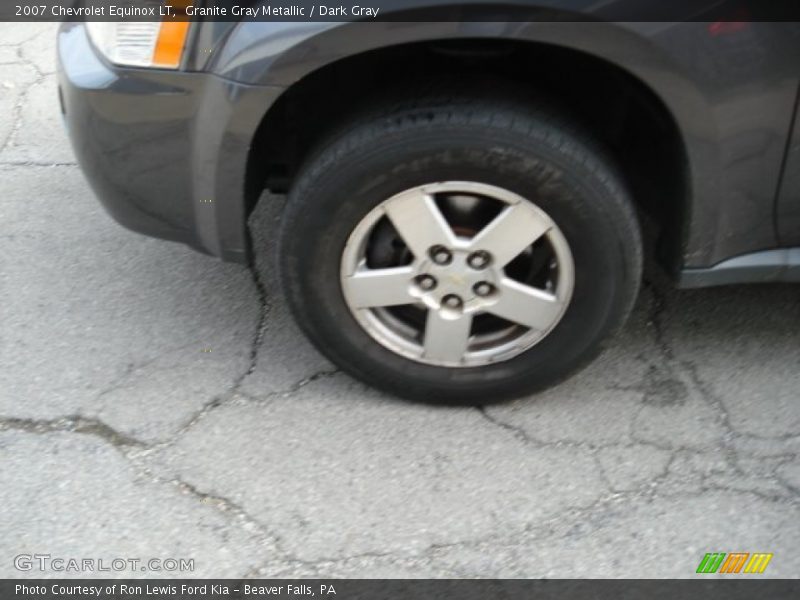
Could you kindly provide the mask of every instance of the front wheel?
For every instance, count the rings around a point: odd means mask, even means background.
[[[363,120],[320,147],[302,169],[288,201],[280,243],[283,282],[296,320],[318,348],[346,371],[375,386],[407,398],[436,403],[485,404],[528,393],[558,381],[597,353],[603,340],[623,323],[635,299],[641,272],[641,244],[635,215],[624,185],[601,149],[558,116],[517,105],[466,100],[445,105],[416,101],[414,107]]]

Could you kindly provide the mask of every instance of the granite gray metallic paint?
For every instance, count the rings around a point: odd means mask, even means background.
[[[369,50],[417,41],[466,38],[498,38],[561,46],[596,56],[627,71],[655,93],[671,114],[683,138],[688,163],[689,185],[681,263],[684,268],[710,266],[737,255],[777,247],[778,241],[773,218],[782,162],[795,104],[800,73],[800,23],[750,23],[741,29],[721,32],[706,23],[602,23],[596,22],[496,23],[324,23],[270,24],[246,22],[231,24],[218,53],[207,68],[224,77],[242,82],[289,86],[328,63]]]
[[[94,53],[82,24],[64,24],[59,33],[59,75],[63,109],[75,155],[99,199],[123,226],[149,235],[186,243],[198,250],[235,262],[247,262],[249,255],[243,190],[249,146],[264,110],[278,97],[282,89],[267,85],[253,86],[202,73],[151,69],[122,69],[110,66]]]
[[[486,22],[262,23],[195,23],[194,44],[181,72],[112,68],[94,55],[80,25],[65,24],[61,30],[62,80],[75,76],[74,68],[64,64],[64,53],[79,52],[108,80],[98,88],[65,93],[68,121],[74,121],[73,144],[92,185],[116,217],[134,229],[181,241],[228,260],[248,260],[244,189],[247,152],[258,124],[284,90],[329,63],[370,50],[419,41],[466,38],[497,38],[565,47],[598,57],[630,73],[658,96],[674,120],[685,147],[688,178],[687,198],[674,198],[684,204],[684,231],[675,265],[681,269],[711,267],[733,257],[776,248],[800,237],[796,219],[783,226],[779,240],[776,221],[779,187],[797,97],[800,68],[800,23],[750,23],[738,28],[717,28],[702,22],[662,23],[547,22],[531,23]],[[780,203],[781,215],[797,214],[800,202],[787,177]]]

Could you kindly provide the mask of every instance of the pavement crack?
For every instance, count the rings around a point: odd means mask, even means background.
[[[228,403],[236,397],[250,398],[250,396],[240,391],[241,386],[248,376],[254,372],[257,366],[261,346],[267,331],[269,315],[271,311],[271,305],[267,289],[261,278],[255,263],[248,267],[255,287],[259,309],[259,313],[249,351],[247,367],[235,378],[227,391],[207,401],[168,439],[152,445],[152,449],[162,449],[172,445],[210,413]]]
[[[506,431],[522,442],[526,444],[532,445],[540,448],[546,446],[547,444],[533,438],[522,428],[517,426],[512,425],[497,418],[490,414],[485,405],[476,407],[479,414],[487,421],[494,426],[502,429]]]
[[[152,451],[161,450],[171,446],[176,443],[179,439],[189,431],[209,413],[215,410],[227,402],[234,394],[227,394],[222,396],[215,396],[206,402],[190,417],[177,430],[177,431],[168,438],[153,444],[148,449]]]
[[[144,448],[148,445],[133,437],[118,431],[105,423],[97,419],[84,417],[79,415],[71,415],[51,420],[28,419],[9,417],[0,418],[0,430],[15,430],[40,435],[59,432],[76,433],[95,436],[117,448]]]
[[[16,136],[22,125],[22,112],[30,92],[33,87],[42,83],[46,76],[38,67],[37,65],[24,56],[23,49],[23,44],[42,34],[36,34],[26,41],[15,44],[17,58],[35,73],[35,78],[27,85],[22,89],[12,110],[12,125],[6,137],[0,145],[0,156],[11,145],[12,141]]]
[[[238,391],[245,379],[254,372],[257,366],[260,351],[267,329],[269,316],[272,308],[267,288],[263,281],[254,259],[248,267],[256,291],[259,308],[259,315],[250,348],[248,368],[236,379],[231,389],[232,393]]]
[[[662,364],[669,372],[671,380],[679,382],[676,373],[682,373],[686,376],[705,403],[709,406],[719,422],[724,432],[720,447],[722,453],[731,468],[738,473],[742,472],[738,465],[738,456],[733,443],[735,438],[739,436],[732,425],[729,412],[724,404],[701,378],[694,364],[689,361],[679,359],[667,339],[664,323],[664,315],[667,308],[666,297],[656,284],[645,279],[643,287],[650,292],[652,299],[650,318],[654,331],[654,341],[664,359]],[[679,396],[679,390],[671,390],[672,396]]]
[[[219,510],[233,514],[240,517],[251,525],[259,530],[259,532],[270,537],[274,537],[259,520],[249,514],[243,506],[236,502],[224,496],[202,491],[194,485],[180,478],[175,478],[168,481],[177,487],[183,493],[193,496],[202,503],[216,506]]]
[[[477,408],[482,417],[492,425],[507,432],[520,441],[537,449],[567,449],[585,453],[595,462],[598,476],[610,494],[610,498],[631,494],[652,493],[661,485],[667,481],[678,449],[646,440],[634,440],[619,442],[596,443],[576,440],[564,440],[544,441],[533,437],[522,428],[503,421],[490,414],[485,406]],[[664,466],[661,470],[631,489],[619,489],[614,485],[605,468],[601,459],[600,453],[605,450],[617,450],[621,449],[635,452],[637,448],[650,448],[668,453],[668,457]]]
[[[0,47],[9,47],[19,49],[26,44],[32,41],[45,33],[42,31],[35,33],[22,40],[10,43],[0,42]]]
[[[167,356],[180,351],[197,346],[201,342],[194,340],[191,342],[167,349],[152,357],[137,363],[132,362],[127,364],[120,375],[116,377],[110,384],[95,395],[95,402],[101,401],[106,396],[122,388],[126,387],[126,381],[133,376],[138,374],[145,369],[153,365]],[[173,368],[172,364],[162,367],[150,369],[149,372],[168,370]]]
[[[317,381],[335,376],[342,371],[337,368],[319,371],[298,381],[285,390],[277,392],[266,397],[274,396],[287,397],[297,392],[301,389]]]
[[[36,161],[30,161],[0,161],[0,166],[19,167],[19,168],[32,167],[78,167],[78,162],[58,162]]]
[[[654,340],[657,347],[667,362],[667,366],[672,370],[674,367],[675,358],[673,349],[667,341],[663,318],[667,308],[666,303],[666,298],[662,291],[658,289],[657,284],[649,280],[645,279],[643,282],[643,289],[649,290],[652,300],[648,319],[654,330]]]
[[[794,461],[798,460],[798,456],[786,456],[776,467],[773,472],[773,476],[776,482],[786,490],[794,497],[800,499],[800,487],[789,481],[781,473],[782,466],[791,465]]]

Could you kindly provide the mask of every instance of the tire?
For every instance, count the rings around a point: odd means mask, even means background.
[[[597,355],[605,341],[623,325],[636,299],[642,268],[642,246],[637,219],[629,194],[608,153],[570,121],[539,103],[468,97],[430,97],[357,119],[319,145],[300,169],[291,190],[281,228],[279,251],[282,283],[296,321],[319,350],[346,372],[391,394],[426,403],[484,405],[529,394],[560,381]],[[560,304],[560,314],[549,304],[541,317],[525,311],[524,322],[537,321],[535,328],[505,318],[515,285],[508,282],[513,262],[491,267],[495,285],[468,288],[476,275],[461,262],[476,261],[474,252],[453,247],[447,267],[437,264],[435,253],[424,256],[426,269],[439,269],[438,292],[422,289],[433,284],[415,271],[409,289],[420,301],[408,307],[350,308],[363,302],[359,270],[373,263],[406,270],[423,261],[419,231],[429,229],[427,216],[410,227],[394,214],[423,206],[416,201],[469,223],[479,223],[455,245],[477,237],[481,211],[525,211],[525,217],[555,224],[516,257],[529,280],[545,281],[547,301]],[[495,299],[504,307],[501,316],[481,312],[465,313]],[[457,285],[465,292],[455,299],[431,296]],[[520,236],[504,236],[499,244],[521,245],[525,240]],[[397,263],[381,262],[399,244]],[[448,276],[454,260],[462,267],[455,277]],[[383,242],[386,229],[394,231],[390,247]],[[523,219],[505,219],[503,232]],[[455,326],[451,321],[468,317],[472,324]],[[539,297],[525,288],[525,303]],[[348,263],[362,251],[360,267]],[[460,191],[459,182],[466,182],[466,201]],[[369,302],[375,302],[375,290],[369,287]],[[487,297],[474,296],[487,289]],[[454,233],[453,217],[447,218]]]

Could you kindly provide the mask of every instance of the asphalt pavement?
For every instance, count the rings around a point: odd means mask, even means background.
[[[773,552],[765,577],[800,576],[800,286],[741,286],[695,291],[674,291],[665,277],[649,276],[628,326],[597,361],[570,380],[535,397],[488,408],[435,408],[410,404],[372,390],[341,373],[311,348],[290,319],[274,274],[274,239],[283,199],[265,196],[251,221],[259,258],[254,269],[223,263],[173,243],[150,239],[123,229],[104,213],[80,173],[60,121],[54,71],[55,24],[0,24],[0,542],[0,577],[77,576],[77,572],[26,570],[18,555],[47,554],[53,558],[194,559],[194,572],[144,571],[128,566],[112,575],[231,577],[692,577],[705,552]]]

